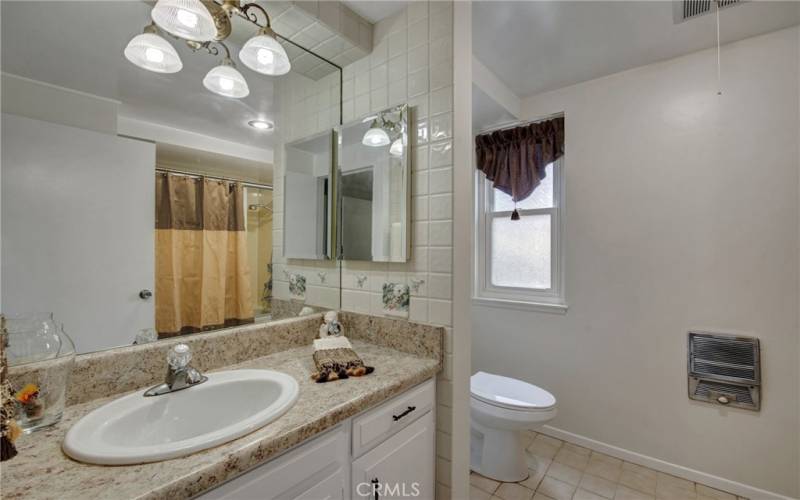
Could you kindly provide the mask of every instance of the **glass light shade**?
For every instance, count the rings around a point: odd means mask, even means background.
[[[374,126],[368,130],[363,137],[362,142],[363,145],[373,147],[380,147],[385,146],[390,144],[390,139],[386,131],[382,128]]]
[[[273,35],[272,37],[270,32],[261,32],[257,35],[249,39],[244,45],[239,53],[239,58],[242,63],[252,70],[265,75],[282,75],[288,73],[291,68],[291,63],[285,50]]]
[[[129,42],[124,51],[125,57],[133,64],[147,70],[160,73],[175,73],[181,70],[183,66],[180,58],[177,52],[168,42],[158,35],[151,33],[144,33],[136,36]]]
[[[249,93],[249,88],[246,81],[239,71],[232,66],[226,64],[222,64],[211,69],[203,79],[204,86],[209,90],[225,97],[240,98],[246,97]]]
[[[151,12],[151,17],[158,26],[173,35],[187,40],[198,41],[208,41],[214,39],[217,33],[217,29],[213,18],[207,7],[199,0],[159,0]]]
[[[390,155],[397,157],[401,157],[403,155],[404,147],[402,143],[402,138],[397,138],[391,145],[389,151]]]

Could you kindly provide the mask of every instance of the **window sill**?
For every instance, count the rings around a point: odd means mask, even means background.
[[[550,303],[501,299],[477,297],[473,297],[472,304],[477,306],[502,308],[529,311],[565,315],[568,309],[567,304],[557,303]]]

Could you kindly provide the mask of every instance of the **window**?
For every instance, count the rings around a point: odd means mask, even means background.
[[[476,273],[475,294],[476,301],[502,305],[541,307],[551,310],[565,310],[563,291],[563,260],[561,254],[561,247],[563,200],[563,157],[546,167],[546,177],[530,196],[516,205],[520,218],[517,222],[510,219],[514,204],[509,195],[493,188],[482,173],[478,172],[477,195]]]

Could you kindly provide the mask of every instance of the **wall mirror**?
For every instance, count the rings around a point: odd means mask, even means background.
[[[284,151],[285,172],[284,177],[284,256],[288,258],[317,260],[330,259],[333,253],[335,223],[332,219],[333,207],[333,191],[332,176],[334,134],[331,130],[287,144]]]
[[[298,312],[277,306],[275,290],[289,290],[289,270],[282,262],[281,208],[285,202],[278,192],[273,200],[273,171],[285,138],[329,130],[340,123],[340,67],[289,41],[315,24],[313,18],[287,3],[241,4],[243,11],[224,15],[230,22],[226,33],[201,33],[200,43],[174,25],[172,33],[152,20],[156,2],[126,1],[87,2],[57,1],[49,2],[1,2],[2,33],[2,255],[0,311],[12,317],[51,311],[82,353],[278,318]],[[338,307],[338,274],[327,273],[324,303],[314,303],[323,293],[301,294],[301,305]],[[309,218],[330,209],[323,199],[331,192],[322,181],[315,196],[303,205]],[[312,111],[315,130],[298,130],[293,118],[310,112],[297,95],[326,106]],[[278,44],[263,44],[256,38],[269,13]],[[305,257],[318,258],[329,254],[330,239],[322,238]],[[235,2],[203,2],[215,15]],[[209,28],[198,19],[195,29]]]
[[[338,129],[338,181],[340,252],[340,259],[382,262],[406,262],[410,257],[410,182],[411,172],[408,151],[408,106],[402,105],[393,107],[344,125]]]

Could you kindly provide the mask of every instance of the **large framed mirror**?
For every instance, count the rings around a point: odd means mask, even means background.
[[[296,6],[282,3],[241,4],[241,11],[222,12],[238,2],[203,2],[213,15],[230,23],[209,42],[190,41],[187,34],[170,34],[151,17],[155,2],[125,1],[2,2],[2,200],[1,311],[11,317],[51,311],[82,353],[249,323],[270,321],[312,307],[338,307],[338,272],[316,273],[299,270],[284,258],[283,217],[284,206],[296,202],[291,193],[282,193],[282,178],[275,173],[285,142],[326,131],[329,154],[331,129],[341,121],[341,67],[294,42],[308,39],[297,34],[314,31],[315,21]],[[260,35],[269,12],[279,48],[252,42]],[[327,236],[302,258],[320,260],[332,254],[333,239]],[[321,183],[315,209],[329,210],[330,188]],[[277,295],[284,292],[299,304],[287,309]]]
[[[410,206],[411,174],[408,143],[408,105],[401,105],[386,109],[342,126],[338,130],[338,181],[339,255],[340,259],[380,262],[405,262],[409,260],[411,244],[410,227]]]

